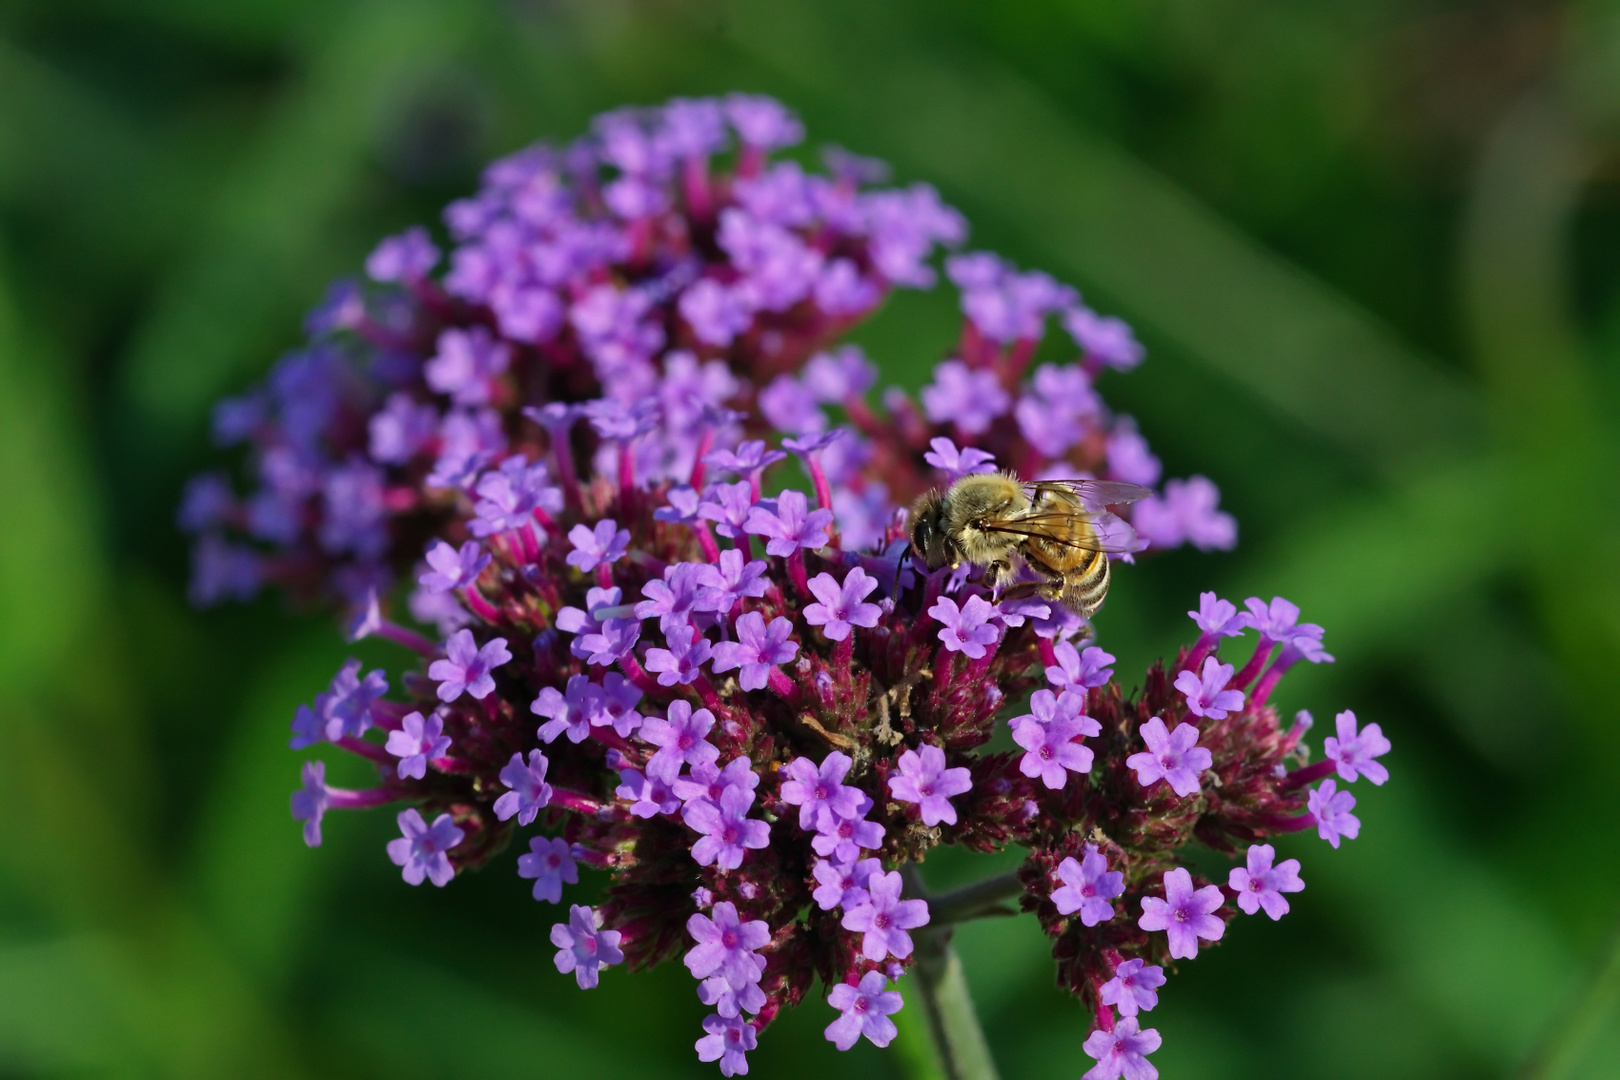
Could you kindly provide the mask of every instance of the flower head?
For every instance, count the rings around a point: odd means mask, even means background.
[[[847,909],[840,923],[845,929],[863,934],[861,950],[866,959],[881,961],[892,955],[904,961],[911,953],[913,945],[908,930],[926,925],[929,918],[927,903],[919,899],[901,900],[902,880],[898,872],[874,873],[868,881],[865,898],[855,906]]]
[[[578,869],[569,844],[561,838],[534,837],[530,841],[530,850],[518,858],[518,871],[521,878],[534,880],[532,894],[535,900],[553,903],[560,903],[563,884],[578,883]]]
[[[1051,899],[1060,914],[1069,915],[1078,912],[1082,925],[1090,927],[1113,918],[1116,909],[1107,901],[1124,893],[1123,872],[1108,870],[1106,858],[1099,852],[1095,844],[1086,843],[1082,861],[1070,857],[1064,859],[1055,872],[1064,885],[1052,892]]]
[[[447,853],[465,838],[465,831],[455,826],[449,813],[439,815],[429,826],[414,807],[400,813],[397,820],[403,836],[387,843],[387,853],[391,861],[402,868],[402,877],[408,884],[419,885],[425,878],[437,886],[443,887],[455,876]]]
[[[1181,867],[1165,872],[1163,879],[1165,898],[1143,897],[1143,913],[1138,922],[1139,928],[1149,931],[1165,931],[1168,937],[1170,957],[1190,960],[1197,955],[1199,940],[1216,941],[1223,937],[1225,921],[1214,913],[1225,903],[1220,888],[1211,884],[1195,891],[1190,873]]]
[[[995,609],[981,596],[973,595],[961,607],[950,597],[941,596],[927,613],[942,625],[937,637],[948,651],[959,652],[975,660],[984,658],[989,648],[998,642],[1000,633],[992,621]]]
[[[1135,1016],[1127,1016],[1117,1022],[1112,1031],[1096,1030],[1086,1039],[1083,1049],[1099,1063],[1083,1074],[1081,1080],[1156,1080],[1159,1072],[1145,1057],[1159,1048],[1162,1041],[1156,1029],[1140,1030]]]
[[[1355,714],[1347,710],[1335,716],[1337,736],[1328,736],[1324,742],[1324,752],[1327,759],[1335,763],[1340,778],[1350,783],[1363,775],[1375,785],[1381,785],[1387,781],[1389,776],[1387,768],[1375,759],[1391,750],[1391,743],[1384,737],[1378,723],[1369,724],[1358,733]]]
[[[1291,858],[1273,866],[1275,851],[1270,844],[1257,844],[1248,847],[1246,867],[1236,867],[1230,871],[1228,887],[1237,892],[1237,903],[1246,914],[1253,914],[1263,908],[1273,920],[1280,919],[1290,908],[1282,893],[1300,891],[1305,887],[1298,874],[1300,865],[1298,860]]]
[[[618,947],[621,937],[620,931],[600,929],[600,914],[585,905],[572,905],[567,923],[553,924],[550,935],[551,943],[559,949],[554,961],[558,971],[563,974],[573,973],[580,989],[590,989],[598,985],[600,968],[624,962],[624,955]]]
[[[945,756],[940,748],[925,744],[917,750],[908,750],[898,758],[896,774],[889,778],[889,794],[893,799],[918,805],[923,824],[931,827],[941,823],[954,824],[958,821],[956,811],[949,801],[950,797],[968,792],[972,786],[970,771],[964,767],[947,768]]]
[[[1151,1011],[1158,1003],[1157,988],[1165,984],[1166,978],[1161,967],[1147,964],[1141,958],[1123,961],[1116,969],[1114,977],[1100,987],[1099,1000],[1104,1004],[1113,1006],[1122,1016],[1131,1017],[1142,1011]]]
[[[1359,835],[1360,820],[1351,812],[1356,804],[1355,796],[1347,791],[1338,791],[1335,779],[1327,779],[1316,789],[1310,792],[1308,798],[1308,812],[1315,817],[1320,837],[1337,849],[1341,838],[1355,839]]]
[[[887,989],[887,979],[881,971],[866,972],[857,985],[841,983],[832,988],[827,1002],[842,1014],[825,1029],[825,1037],[841,1050],[848,1050],[863,1036],[879,1047],[886,1047],[897,1034],[897,1028],[889,1016],[899,1010],[903,1003],[900,993]]]
[[[1225,689],[1233,674],[1233,665],[1220,663],[1215,657],[1206,657],[1201,676],[1185,670],[1176,675],[1175,688],[1185,696],[1188,710],[1195,715],[1215,720],[1223,719],[1231,712],[1243,708],[1244,696],[1241,691]]]
[[[1138,783],[1147,788],[1163,778],[1177,795],[1183,798],[1196,794],[1201,788],[1199,776],[1213,764],[1213,754],[1207,749],[1197,745],[1199,733],[1191,724],[1179,724],[1173,733],[1168,731],[1162,719],[1155,716],[1142,725],[1140,732],[1148,748],[1146,752],[1134,754],[1126,759],[1126,765],[1136,772]]]
[[[805,621],[813,626],[819,626],[830,640],[841,641],[847,639],[855,626],[870,628],[877,625],[881,612],[879,605],[865,602],[865,598],[878,588],[879,582],[858,565],[849,570],[841,585],[829,573],[822,573],[809,580],[808,586],[817,601],[806,606],[803,612]]]

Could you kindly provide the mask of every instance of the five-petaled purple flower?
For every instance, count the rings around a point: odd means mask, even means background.
[[[753,792],[741,787],[729,786],[722,793],[718,805],[703,799],[691,801],[683,808],[682,816],[687,825],[703,835],[692,847],[693,858],[702,866],[715,865],[722,870],[735,870],[741,865],[746,849],[760,849],[769,844],[769,823],[746,816],[754,800]]]
[[[803,616],[809,625],[820,626],[828,639],[838,641],[847,639],[855,626],[870,628],[878,625],[882,609],[876,604],[864,602],[865,597],[878,588],[881,583],[857,565],[847,573],[841,586],[830,573],[820,573],[808,581],[808,587],[817,600],[803,609]]]
[[[647,774],[672,784],[685,764],[696,765],[706,762],[712,763],[719,757],[719,750],[705,739],[715,723],[715,716],[706,708],[693,709],[687,701],[675,700],[667,707],[665,718],[648,717],[641,724],[640,737],[649,744],[658,748],[647,764]]]
[[[1054,653],[1058,664],[1045,667],[1045,675],[1050,685],[1062,689],[1071,689],[1080,691],[1105,685],[1113,678],[1112,665],[1116,658],[1099,647],[1090,646],[1081,651],[1068,641],[1059,641],[1054,646]]]
[[[583,674],[576,674],[569,677],[565,691],[559,692],[555,687],[544,687],[530,707],[532,714],[549,718],[538,730],[538,737],[545,743],[551,743],[561,734],[566,733],[570,742],[579,743],[585,739],[604,708],[602,689]]]
[[[1336,850],[1341,838],[1355,839],[1359,833],[1360,821],[1352,812],[1357,800],[1349,791],[1338,791],[1336,781],[1328,778],[1316,789],[1310,792],[1307,799],[1308,811],[1315,817],[1320,838],[1328,841]]]
[[[548,805],[552,795],[552,787],[545,780],[549,762],[539,749],[530,750],[526,765],[522,753],[514,753],[499,775],[500,781],[512,790],[502,794],[495,802],[493,808],[498,819],[504,821],[516,815],[519,825],[530,825],[540,809]]]
[[[810,758],[796,757],[779,771],[784,778],[780,788],[782,802],[800,807],[800,828],[806,831],[832,829],[842,820],[859,816],[864,794],[857,787],[843,785],[843,780],[853,763],[850,757],[838,751],[831,751],[818,767]]]
[[[755,504],[750,511],[744,527],[747,532],[767,536],[766,552],[772,556],[789,557],[802,548],[820,549],[829,542],[828,528],[833,522],[833,513],[826,509],[808,510],[808,500],[803,493],[787,489],[777,497],[773,506],[766,503]]]
[[[291,795],[291,808],[293,819],[304,822],[303,837],[307,846],[320,846],[322,842],[321,824],[324,814],[330,805],[330,793],[325,781],[325,761],[305,761],[302,767],[302,788]]]
[[[1145,1058],[1160,1047],[1162,1041],[1156,1029],[1140,1030],[1135,1016],[1127,1016],[1117,1021],[1113,1031],[1094,1030],[1083,1043],[1084,1052],[1099,1062],[1082,1076],[1082,1080],[1157,1080],[1158,1070]]]
[[[719,1061],[720,1072],[726,1077],[747,1073],[746,1053],[757,1046],[757,1032],[753,1025],[740,1015],[729,1017],[710,1015],[703,1020],[703,1029],[707,1034],[694,1044],[700,1061]]]
[[[1270,844],[1253,844],[1247,850],[1246,867],[1234,867],[1229,874],[1228,887],[1237,892],[1237,903],[1246,914],[1253,914],[1262,908],[1274,921],[1289,911],[1289,905],[1281,893],[1301,891],[1305,886],[1298,873],[1301,863],[1296,859],[1288,859],[1273,866],[1275,851]]]
[[[631,537],[629,530],[618,527],[616,521],[608,518],[597,522],[593,528],[580,524],[573,527],[567,536],[574,548],[566,557],[566,563],[588,573],[600,565],[609,564],[626,555]]]
[[[962,653],[975,660],[984,658],[988,649],[999,641],[999,632],[992,620],[996,609],[982,596],[972,595],[961,607],[950,597],[940,596],[927,613],[942,625],[937,636],[947,650]]]
[[[401,729],[389,733],[385,747],[387,752],[401,759],[397,767],[397,776],[401,779],[411,778],[423,779],[428,759],[442,757],[450,747],[451,739],[443,735],[443,718],[436,712],[425,719],[420,712],[411,712],[401,720]]]
[[[863,1035],[878,1047],[886,1047],[897,1034],[896,1024],[888,1017],[903,1006],[901,993],[887,989],[887,979],[883,971],[867,971],[856,987],[843,982],[835,985],[829,994],[828,1003],[842,1015],[827,1026],[824,1035],[841,1051],[849,1050]]]
[[[665,632],[667,648],[652,648],[647,651],[645,665],[648,671],[657,673],[659,684],[665,686],[691,683],[701,676],[702,665],[710,660],[713,650],[706,638],[690,625],[668,627]]]
[[[1235,605],[1228,601],[1219,598],[1214,591],[1200,593],[1200,609],[1187,612],[1203,635],[1207,635],[1211,638],[1240,636],[1244,631],[1248,617],[1238,615]]]
[[[867,884],[865,898],[853,908],[847,909],[840,922],[844,929],[863,934],[862,953],[867,959],[880,962],[892,955],[897,959],[903,960],[910,955],[913,945],[908,930],[926,925],[929,920],[927,902],[920,899],[901,900],[902,878],[896,870],[872,875]]]
[[[1107,870],[1107,859],[1098,850],[1094,843],[1086,843],[1081,861],[1068,856],[1057,866],[1056,875],[1064,884],[1052,892],[1051,899],[1060,914],[1069,915],[1078,912],[1082,925],[1089,927],[1113,918],[1116,909],[1107,901],[1124,893],[1123,872]]]
[[[1186,698],[1188,711],[1198,716],[1216,720],[1224,719],[1230,711],[1237,711],[1243,708],[1245,697],[1241,691],[1224,689],[1234,673],[1233,665],[1220,663],[1216,657],[1205,657],[1201,676],[1185,669],[1177,675],[1174,685]]]
[[[762,690],[769,682],[772,669],[793,659],[799,648],[798,643],[789,639],[794,624],[788,619],[783,617],[774,618],[768,626],[759,612],[748,612],[738,619],[736,624],[737,642],[722,642],[714,646],[712,668],[717,674],[739,668],[738,681],[743,690]]]
[[[1381,785],[1389,779],[1387,767],[1373,759],[1391,751],[1391,742],[1383,736],[1379,723],[1369,724],[1358,733],[1354,712],[1346,710],[1335,717],[1337,736],[1329,736],[1324,740],[1325,757],[1336,764],[1339,777],[1347,782],[1352,782],[1359,776],[1364,776],[1375,785]]]
[[[888,780],[890,796],[900,801],[918,804],[923,825],[931,827],[941,823],[956,824],[956,811],[949,801],[949,797],[967,792],[972,786],[970,769],[963,767],[946,768],[944,751],[937,747],[925,744],[917,750],[907,750],[897,759],[897,771]]]
[[[1022,716],[1010,722],[1014,741],[1027,751],[1020,760],[1020,770],[1026,777],[1039,777],[1044,785],[1051,790],[1061,790],[1065,785],[1070,771],[1084,775],[1092,769],[1094,755],[1092,750],[1074,741],[1077,736],[1099,734],[1102,728],[1089,717],[1059,717],[1045,723],[1032,716]]]
[[[1178,867],[1165,873],[1163,879],[1165,898],[1143,897],[1143,913],[1137,922],[1140,929],[1148,931],[1162,930],[1167,933],[1171,958],[1191,959],[1197,956],[1199,939],[1218,941],[1224,933],[1225,923],[1215,912],[1224,904],[1224,898],[1219,886],[1209,885],[1194,891],[1191,875],[1186,869]]]
[[[1011,400],[994,372],[986,370],[975,370],[958,360],[948,360],[936,366],[934,382],[922,388],[920,396],[929,420],[938,423],[955,423],[965,434],[978,435],[988,430],[993,420],[1008,411]]]
[[[513,659],[504,638],[493,638],[481,647],[476,645],[471,630],[461,629],[452,634],[445,645],[446,658],[432,662],[428,671],[429,677],[440,682],[436,693],[442,702],[454,702],[464,691],[480,701],[494,691],[495,685],[491,671]]]
[[[403,837],[389,841],[386,848],[390,861],[402,868],[402,877],[409,885],[419,885],[426,878],[436,886],[444,887],[454,876],[454,870],[446,853],[462,841],[465,832],[455,825],[449,813],[440,814],[429,826],[415,807],[400,812],[397,819]]]
[[[828,911],[838,907],[854,907],[865,899],[867,886],[872,875],[883,872],[881,862],[876,857],[857,861],[839,862],[824,859],[818,860],[813,869],[813,876],[818,885],[812,894],[821,910]]]
[[[518,870],[520,878],[535,880],[532,893],[535,900],[556,903],[560,903],[563,885],[578,883],[578,869],[569,843],[562,838],[532,837],[530,843],[530,851],[518,857]]]
[[[925,462],[946,473],[950,480],[954,481],[968,475],[995,472],[994,456],[977,448],[970,447],[959,449],[951,439],[944,437],[936,437],[930,440],[931,449],[923,455]]]
[[[671,785],[660,779],[647,776],[638,770],[631,768],[620,772],[620,782],[614,793],[617,797],[630,802],[629,812],[636,817],[646,819],[674,812],[681,806],[681,801],[674,793]]]
[[[1147,964],[1140,958],[1121,962],[1116,969],[1114,977],[1099,987],[1099,999],[1102,1004],[1113,1006],[1124,1017],[1136,1016],[1139,1011],[1151,1011],[1158,1003],[1157,989],[1167,981],[1161,966]]]
[[[766,961],[756,952],[768,944],[771,938],[770,926],[763,920],[741,920],[734,904],[723,900],[713,906],[711,915],[693,914],[686,922],[688,931],[697,944],[685,954],[683,961],[696,979],[703,980],[719,975],[736,992],[761,979]]]
[[[554,959],[557,970],[562,974],[574,973],[579,988],[588,989],[598,986],[599,968],[621,963],[625,957],[618,947],[621,935],[618,931],[599,929],[599,915],[592,908],[582,905],[572,905],[568,923],[553,924],[549,939],[559,950]]]
[[[1140,733],[1149,749],[1126,758],[1126,765],[1136,772],[1138,781],[1144,788],[1163,778],[1177,795],[1184,798],[1200,791],[1200,774],[1214,763],[1210,750],[1197,745],[1199,733],[1191,724],[1182,723],[1171,733],[1160,717],[1153,717],[1141,726]]]

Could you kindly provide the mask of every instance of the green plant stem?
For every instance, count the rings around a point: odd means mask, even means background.
[[[1518,1074],[1520,1080],[1559,1080],[1572,1074],[1572,1070],[1579,1065],[1593,1038],[1608,1024],[1614,1022],[1613,1015],[1620,1004],[1620,925],[1616,925],[1606,949],[1596,962],[1586,984],[1571,1008],[1563,1013],[1544,1041],[1527,1059]]]
[[[947,926],[983,917],[1016,914],[1004,904],[1024,892],[1015,870],[1004,873],[928,899],[930,914],[930,927]]]
[[[952,924],[933,920],[934,907],[996,882],[994,889],[985,890],[996,898],[1005,898],[1005,884],[994,878],[937,899],[929,899],[914,866],[903,869],[908,894],[930,900],[931,925],[915,933],[915,961],[912,971],[921,996],[928,1027],[947,1080],[998,1080],[998,1075],[973,1005],[961,961],[950,945]],[[968,897],[976,903],[958,908],[983,911],[988,904],[983,897]]]

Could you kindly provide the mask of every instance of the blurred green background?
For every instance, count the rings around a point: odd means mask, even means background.
[[[552,969],[543,910],[504,859],[444,890],[405,888],[382,852],[390,814],[334,815],[321,850],[305,850],[287,810],[298,762],[284,747],[289,715],[328,680],[347,651],[327,617],[287,611],[277,599],[198,615],[183,602],[184,548],[171,522],[182,478],[210,461],[205,414],[298,341],[301,313],[381,237],[471,189],[482,161],[541,136],[572,137],[598,109],[734,88],[772,92],[802,112],[813,138],[891,160],[900,181],[931,180],[973,220],[973,241],[1055,273],[1139,327],[1150,361],[1102,389],[1136,417],[1172,475],[1211,475],[1243,529],[1234,554],[1175,553],[1121,574],[1100,631],[1128,674],[1186,638],[1197,591],[1288,596],[1325,627],[1338,664],[1289,677],[1279,705],[1377,720],[1396,744],[1385,789],[1356,785],[1364,834],[1335,853],[1312,836],[1287,839],[1309,885],[1283,923],[1248,918],[1171,982],[1156,1013],[1164,1077],[1620,1077],[1620,510],[1620,22],[1611,6],[1503,0],[1201,0],[565,2],[11,0],[0,21],[0,741],[7,824],[0,850],[0,1077],[711,1077],[690,1051],[703,1010],[678,964],[581,993]],[[1020,918],[969,925],[957,939],[1004,1077],[1078,1076],[1088,1019],[1056,990],[1038,928]],[[775,1024],[752,1059],[754,1076],[905,1076],[905,1056],[863,1047],[839,1058],[819,1034],[831,1013],[815,1001]],[[950,298],[906,296],[862,333],[888,378],[914,388],[956,331]],[[927,868],[935,886],[976,877],[987,863],[936,859]]]

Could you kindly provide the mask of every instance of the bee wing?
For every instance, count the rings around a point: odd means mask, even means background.
[[[1151,489],[1133,483],[1087,479],[1060,479],[1023,482],[1023,486],[1037,492],[1043,489],[1059,490],[1076,496],[1089,508],[1100,511],[1108,506],[1134,503],[1153,494]]]
[[[975,524],[984,531],[1029,537],[1079,550],[1113,553],[1130,553],[1142,550],[1145,546],[1128,523],[1110,512],[1086,513],[1070,511],[1049,511],[1004,518],[992,518]],[[1090,535],[1074,535],[1072,524],[1077,518],[1091,525]]]

